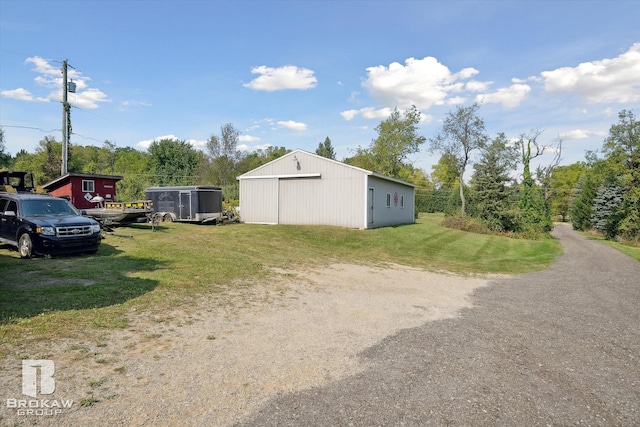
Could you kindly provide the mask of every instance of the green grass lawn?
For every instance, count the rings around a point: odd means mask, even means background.
[[[146,224],[116,229],[116,235],[107,235],[96,255],[65,256],[20,260],[16,251],[6,247],[0,247],[0,344],[12,344],[27,337],[37,340],[46,337],[74,337],[88,329],[127,327],[129,313],[156,313],[187,306],[199,296],[214,293],[221,294],[265,279],[272,273],[269,267],[292,268],[303,265],[325,265],[338,262],[368,264],[395,263],[432,270],[445,270],[458,273],[519,273],[546,268],[561,252],[560,244],[552,239],[534,241],[513,239],[492,235],[478,235],[440,227],[442,215],[421,215],[416,224],[362,231],[324,226],[276,226],[235,224],[222,226],[164,223],[154,231]]]

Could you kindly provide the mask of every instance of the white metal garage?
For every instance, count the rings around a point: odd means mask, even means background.
[[[240,214],[244,223],[329,225],[363,229],[414,222],[414,185],[300,150],[297,150],[238,177],[240,189]]]

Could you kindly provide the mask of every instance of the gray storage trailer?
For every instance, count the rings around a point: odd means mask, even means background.
[[[174,221],[199,223],[214,222],[218,223],[222,221],[222,189],[218,186],[200,186],[149,187],[145,190],[146,194],[146,199],[153,201],[154,214],[161,217],[163,221]]]

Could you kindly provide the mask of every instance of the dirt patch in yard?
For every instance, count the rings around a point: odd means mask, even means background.
[[[56,392],[39,398],[74,400],[73,407],[56,416],[18,416],[15,409],[6,409],[6,398],[28,398],[21,395],[21,356],[17,353],[5,359],[0,377],[0,389],[5,391],[1,424],[32,425],[36,419],[39,425],[91,425],[97,422],[124,426],[147,425],[230,425],[245,419],[276,395],[323,385],[362,371],[366,366],[358,354],[391,334],[434,320],[455,316],[460,309],[469,306],[469,293],[488,282],[487,277],[467,277],[429,272],[397,265],[378,267],[337,264],[329,267],[278,271],[269,282],[240,288],[235,293],[201,299],[193,306],[160,316],[131,315],[130,327],[124,330],[110,331],[86,341],[59,341],[43,344],[42,357],[56,362]]]

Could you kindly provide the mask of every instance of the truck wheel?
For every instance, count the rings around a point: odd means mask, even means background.
[[[172,222],[173,220],[172,216],[170,215],[172,214],[165,214],[163,218],[163,222]]]
[[[32,241],[28,233],[25,233],[20,236],[19,241],[18,250],[19,248],[19,253],[21,258],[27,259],[32,257],[33,246]]]

